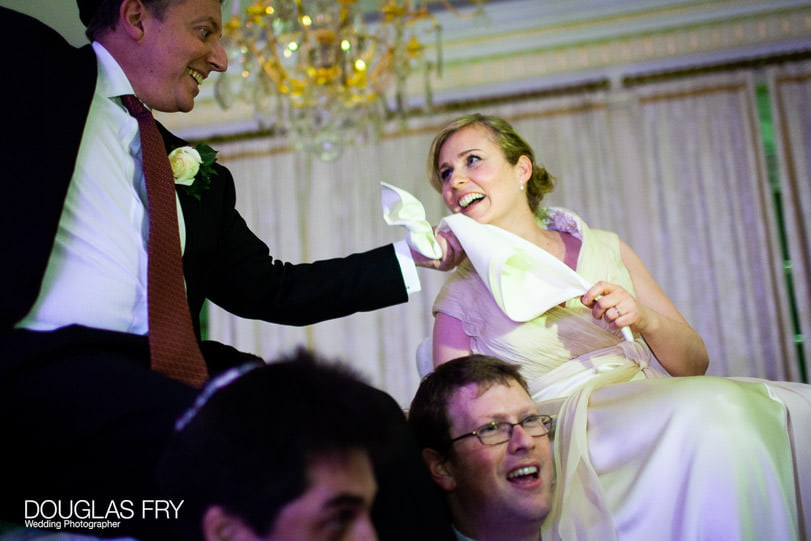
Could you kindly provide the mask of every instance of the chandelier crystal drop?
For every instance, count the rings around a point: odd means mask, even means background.
[[[234,0],[233,14],[225,26],[223,42],[229,58],[229,70],[218,77],[214,94],[221,107],[227,109],[242,101],[251,104],[261,127],[286,134],[295,149],[313,153],[326,162],[336,159],[345,146],[381,133],[383,124],[394,112],[404,116],[406,83],[411,75],[420,74],[424,77],[426,107],[432,104],[430,77],[442,75],[441,27],[436,17],[429,9],[429,0],[255,0],[240,14],[239,0]],[[464,16],[447,0],[435,2],[456,16]],[[432,59],[425,58],[428,39],[433,45]],[[478,5],[473,16],[482,14],[481,0],[467,0]],[[386,93],[392,87],[394,106],[388,106]]]

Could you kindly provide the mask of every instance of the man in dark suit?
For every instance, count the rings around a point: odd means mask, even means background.
[[[106,509],[125,500],[144,501],[158,498],[152,473],[176,417],[194,401],[196,389],[150,369],[146,291],[148,210],[138,123],[122,105],[121,95],[135,95],[149,108],[167,112],[190,111],[201,84],[211,72],[226,69],[226,55],[219,41],[222,25],[219,0],[78,0],[80,12],[93,44],[76,49],[36,20],[0,7],[0,22],[17,50],[10,55],[6,70],[14,76],[0,90],[6,110],[2,145],[4,203],[0,223],[11,239],[0,273],[5,290],[0,308],[0,430],[7,456],[0,478],[0,519],[31,519],[24,501],[63,502],[77,516],[76,501],[92,501]],[[241,316],[299,326],[403,302],[407,300],[408,251],[391,245],[339,259],[297,265],[276,261],[235,210],[234,184],[228,170],[216,164],[211,184],[197,198],[182,189],[177,190],[185,286],[194,328],[199,338],[198,314],[206,298]],[[223,345],[207,343],[201,346],[210,373],[249,357]],[[428,262],[411,253],[416,263],[444,270],[453,266],[462,252],[441,240],[446,252],[441,262]],[[157,538],[155,520],[145,520],[133,533]],[[167,151],[186,144],[161,128]]]

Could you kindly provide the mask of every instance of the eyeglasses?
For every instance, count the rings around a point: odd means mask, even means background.
[[[512,436],[514,427],[520,425],[531,437],[539,437],[547,434],[552,431],[553,421],[551,417],[547,415],[530,415],[516,423],[512,423],[504,421],[500,422],[492,422],[482,426],[471,432],[451,439],[451,443],[455,442],[468,437],[476,436],[483,445],[497,445],[509,441]]]

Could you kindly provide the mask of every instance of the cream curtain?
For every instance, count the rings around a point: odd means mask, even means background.
[[[768,73],[769,88],[772,99],[772,116],[774,124],[775,145],[777,150],[779,179],[782,205],[786,220],[786,235],[791,266],[790,270],[795,293],[797,317],[803,339],[802,347],[804,354],[806,373],[811,375],[811,62],[786,65],[770,69]]]
[[[537,157],[560,181],[547,203],[573,209],[593,227],[614,230],[638,252],[667,293],[704,337],[711,352],[711,374],[760,376],[775,379],[796,379],[796,363],[787,326],[788,311],[755,109],[752,77],[744,72],[639,87],[619,92],[585,94],[524,101],[475,109],[508,118],[535,149]],[[293,262],[341,256],[403,238],[403,231],[386,226],[381,217],[379,181],[387,181],[411,191],[425,203],[429,218],[434,224],[446,213],[439,198],[426,183],[426,154],[433,136],[444,122],[464,111],[409,119],[405,133],[394,130],[373,145],[349,147],[335,163],[324,163],[289,151],[282,140],[262,139],[219,145],[221,160],[231,168],[237,182],[238,207],[256,233],[268,243],[274,256]],[[211,337],[272,359],[301,344],[354,365],[374,384],[388,391],[406,407],[418,384],[414,353],[422,339],[431,333],[431,304],[444,279],[443,273],[420,268],[423,290],[406,304],[299,329],[241,320],[212,307],[210,318]]]
[[[720,74],[639,87],[633,91],[635,103],[625,114],[614,115],[614,155],[626,159],[623,184],[632,189],[625,191],[630,210],[641,209],[643,213],[626,222],[628,240],[678,307],[705,339],[710,355],[709,374],[758,376],[773,379],[797,379],[796,351],[792,348],[787,297],[773,209],[758,122],[753,73]]]

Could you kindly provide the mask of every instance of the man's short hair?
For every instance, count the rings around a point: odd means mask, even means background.
[[[491,356],[474,354],[455,359],[440,365],[423,379],[410,406],[408,418],[420,448],[431,448],[445,456],[451,448],[450,428],[451,424],[448,414],[448,404],[452,396],[459,388],[475,383],[479,388],[481,394],[494,385],[509,385],[514,382],[518,383],[523,389],[528,390],[526,381],[519,371],[519,367]]]
[[[120,7],[123,0],[77,0],[80,18],[86,29],[85,34],[91,42],[97,39],[104,33],[115,28],[118,21]],[[148,7],[155,16],[162,20],[166,9],[173,4],[182,0],[142,0],[143,4]],[[221,5],[224,0],[219,0]]]
[[[295,356],[245,371],[223,386],[222,382],[234,377],[232,373],[227,372],[211,382],[201,394],[197,404],[182,418],[159,468],[159,481],[166,497],[184,501],[181,521],[176,525],[179,532],[199,538],[201,518],[208,507],[218,505],[234,516],[239,517],[259,535],[267,535],[272,529],[279,511],[288,503],[302,495],[308,487],[308,467],[320,458],[344,454],[355,449],[367,450],[372,457],[383,448],[389,437],[386,425],[377,408],[370,406],[370,387],[346,366],[321,360],[301,349]]]

